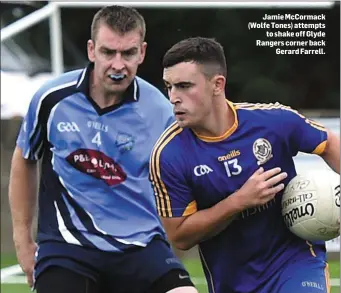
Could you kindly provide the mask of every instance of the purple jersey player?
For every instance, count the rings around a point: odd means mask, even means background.
[[[340,145],[339,138],[319,124],[304,117],[296,111],[279,103],[268,104],[233,103],[225,98],[226,64],[223,49],[219,43],[211,39],[197,37],[181,41],[168,50],[163,59],[164,73],[163,77],[171,101],[174,105],[176,120],[160,137],[153,150],[150,167],[150,175],[154,188],[158,210],[170,239],[179,249],[188,249],[197,244],[210,293],[327,293],[329,289],[325,242],[312,243],[299,238],[287,230],[281,214],[281,198],[284,187],[296,174],[293,158],[299,151],[319,155],[339,174],[340,168]]]

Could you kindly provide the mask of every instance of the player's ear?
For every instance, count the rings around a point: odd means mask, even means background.
[[[144,60],[145,56],[147,47],[147,43],[145,42],[144,41],[141,45],[141,52],[139,62],[140,65]]]
[[[213,77],[213,83],[214,95],[219,95],[223,92],[225,92],[226,79],[225,78],[223,75],[217,75]]]
[[[88,57],[89,61],[94,62],[95,60],[95,46],[94,41],[90,39],[89,41],[88,39],[87,45],[87,49]]]

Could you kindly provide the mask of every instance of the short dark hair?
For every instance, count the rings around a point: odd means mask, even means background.
[[[95,15],[92,22],[91,29],[91,40],[95,41],[100,24],[105,24],[114,31],[123,34],[132,31],[139,28],[142,40],[143,41],[145,37],[146,29],[145,21],[142,15],[134,8],[115,5],[110,6],[106,6],[99,10]]]
[[[225,58],[224,50],[221,44],[212,38],[196,37],[191,37],[193,38],[188,38],[181,41],[172,46],[165,54],[163,60],[163,67],[167,68],[182,62],[193,62],[198,64],[203,65],[205,76],[211,77],[216,74],[220,74],[226,77],[227,73],[226,59]]]

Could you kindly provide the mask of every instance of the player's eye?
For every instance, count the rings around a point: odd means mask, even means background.
[[[182,84],[178,84],[177,87],[181,89],[187,89],[191,87],[191,84],[189,83],[180,83]]]
[[[130,50],[124,51],[123,50],[122,55],[126,58],[128,58],[134,56],[137,52],[137,48],[136,50],[135,48]]]
[[[114,50],[110,50],[104,49],[103,51],[102,49],[102,54],[106,56],[110,56],[114,54],[116,52]]]
[[[170,85],[166,84],[165,83],[164,88],[166,91],[170,91],[172,87]]]

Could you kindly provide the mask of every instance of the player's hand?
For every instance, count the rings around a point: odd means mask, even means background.
[[[26,275],[28,286],[32,287],[34,282],[33,279],[33,274],[35,262],[35,254],[37,249],[37,245],[34,241],[29,243],[22,244],[16,244],[16,248],[17,258],[20,265],[23,271]]]
[[[285,185],[280,182],[287,177],[287,172],[281,172],[281,168],[274,168],[266,171],[261,167],[247,180],[237,193],[239,197],[238,200],[243,209],[245,209],[262,205],[268,202],[274,198],[277,193],[284,189]]]

